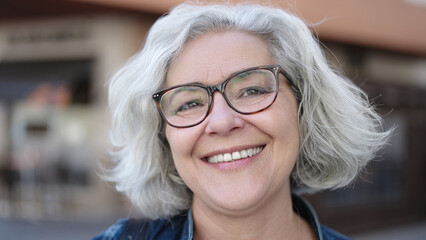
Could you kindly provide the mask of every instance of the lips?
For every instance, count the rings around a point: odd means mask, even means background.
[[[261,146],[257,147],[249,148],[239,151],[237,151],[210,156],[206,158],[209,163],[215,163],[230,162],[250,157],[254,156],[261,152],[264,148],[264,146]]]

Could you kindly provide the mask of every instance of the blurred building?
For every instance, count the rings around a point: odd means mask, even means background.
[[[145,33],[155,18],[145,14],[136,15],[132,12],[73,3],[52,1],[5,1],[0,4],[0,167],[1,171],[0,192],[0,216],[32,218],[54,218],[72,215],[93,215],[93,213],[110,213],[114,206],[122,206],[120,195],[114,193],[112,188],[99,179],[101,161],[107,159],[109,118],[106,109],[105,84],[107,77],[141,46]]]
[[[124,199],[99,178],[99,163],[107,159],[109,118],[106,109],[106,93],[105,84],[111,74],[142,46],[147,31],[153,22],[171,7],[182,1],[82,0],[69,1],[61,0],[3,0],[0,5],[0,217],[52,218],[71,215],[80,216],[114,214],[113,210],[126,212]],[[296,14],[311,24],[312,29],[323,43],[330,60],[366,91],[386,120],[385,128],[398,126],[388,148],[384,149],[380,157],[368,167],[366,173],[349,189],[308,196],[323,222],[345,233],[351,233],[377,228],[426,220],[426,196],[423,185],[426,181],[426,27],[426,3],[421,0],[340,1],[336,0],[302,0],[282,1],[270,1]]]

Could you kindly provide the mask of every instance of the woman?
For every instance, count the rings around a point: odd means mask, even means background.
[[[300,19],[279,9],[255,5],[200,5],[182,4],[158,20],[151,29],[143,50],[132,58],[112,79],[109,88],[113,125],[111,137],[114,146],[115,168],[109,172],[107,179],[116,183],[117,190],[125,193],[141,212],[144,220],[121,220],[94,239],[210,239],[348,239],[319,223],[314,212],[306,202],[292,192],[294,188],[315,190],[340,188],[349,184],[386,141],[389,132],[380,132],[380,118],[373,110],[363,92],[348,80],[337,74],[329,67],[317,41]]]

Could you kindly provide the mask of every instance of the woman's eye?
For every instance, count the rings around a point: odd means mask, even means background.
[[[269,92],[265,89],[260,87],[251,87],[242,90],[240,96],[243,97],[255,96],[267,93]]]
[[[203,106],[201,105],[203,104],[198,101],[189,101],[180,106],[177,110],[177,112],[181,112],[186,111],[192,109],[196,107],[198,107]]]

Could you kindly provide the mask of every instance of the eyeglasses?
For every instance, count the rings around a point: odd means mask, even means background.
[[[154,93],[152,97],[157,104],[157,108],[162,118],[171,126],[178,128],[192,127],[202,122],[210,113],[213,100],[213,95],[215,91],[219,91],[232,109],[241,114],[253,114],[264,110],[273,104],[277,96],[279,87],[279,73],[285,76],[291,85],[295,85],[287,73],[278,65],[265,65],[246,69],[235,73],[230,76],[223,82],[216,85],[208,86],[198,83],[191,83],[174,86]]]

